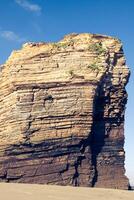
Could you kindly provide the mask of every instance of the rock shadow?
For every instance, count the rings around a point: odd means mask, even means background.
[[[104,89],[104,83],[103,85],[101,81],[101,84],[97,87],[96,92],[96,93],[93,104],[93,122],[91,132],[90,146],[91,150],[91,159],[92,167],[93,165],[95,172],[92,181],[91,186],[94,187],[98,179],[97,161],[98,156],[100,152],[101,152],[104,145],[105,145],[106,129],[104,115],[105,100],[106,100]]]

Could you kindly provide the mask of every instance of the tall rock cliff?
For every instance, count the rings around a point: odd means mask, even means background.
[[[129,70],[126,66],[121,43],[118,39],[106,36],[90,34],[73,34],[65,36],[65,38],[57,43],[26,43],[21,50],[14,51],[1,69],[0,76],[0,181],[30,183],[56,184],[65,185],[118,188],[128,189],[128,180],[125,176],[124,163],[124,114],[127,97],[125,86],[127,84],[129,76]]]

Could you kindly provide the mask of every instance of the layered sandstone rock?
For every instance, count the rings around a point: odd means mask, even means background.
[[[106,36],[87,34],[73,34],[67,36],[58,43],[26,43],[21,50],[13,52],[5,64],[1,68],[0,79],[0,180],[10,182],[37,183],[68,185],[97,187],[128,188],[128,180],[125,176],[124,163],[124,114],[127,97],[125,86],[128,83],[129,71],[126,65],[121,44],[119,40]]]

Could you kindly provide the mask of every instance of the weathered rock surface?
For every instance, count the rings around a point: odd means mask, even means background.
[[[26,43],[21,50],[13,52],[7,61],[2,67],[0,75],[0,180],[8,182],[39,183],[82,186],[118,188],[128,189],[128,180],[125,176],[124,163],[124,114],[127,95],[125,88],[129,77],[129,71],[126,65],[121,44],[119,40],[106,36],[87,34],[72,34],[67,36],[58,43]]]

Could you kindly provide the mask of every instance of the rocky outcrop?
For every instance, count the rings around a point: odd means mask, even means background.
[[[125,176],[124,163],[124,114],[127,97],[125,86],[127,84],[129,76],[129,71],[125,63],[121,42],[117,39],[106,36],[87,34],[72,34],[67,36],[58,43],[26,43],[21,50],[13,52],[5,64],[1,68],[0,79],[0,180],[8,182],[38,183],[98,187],[120,188],[124,189],[128,189],[128,180]]]

